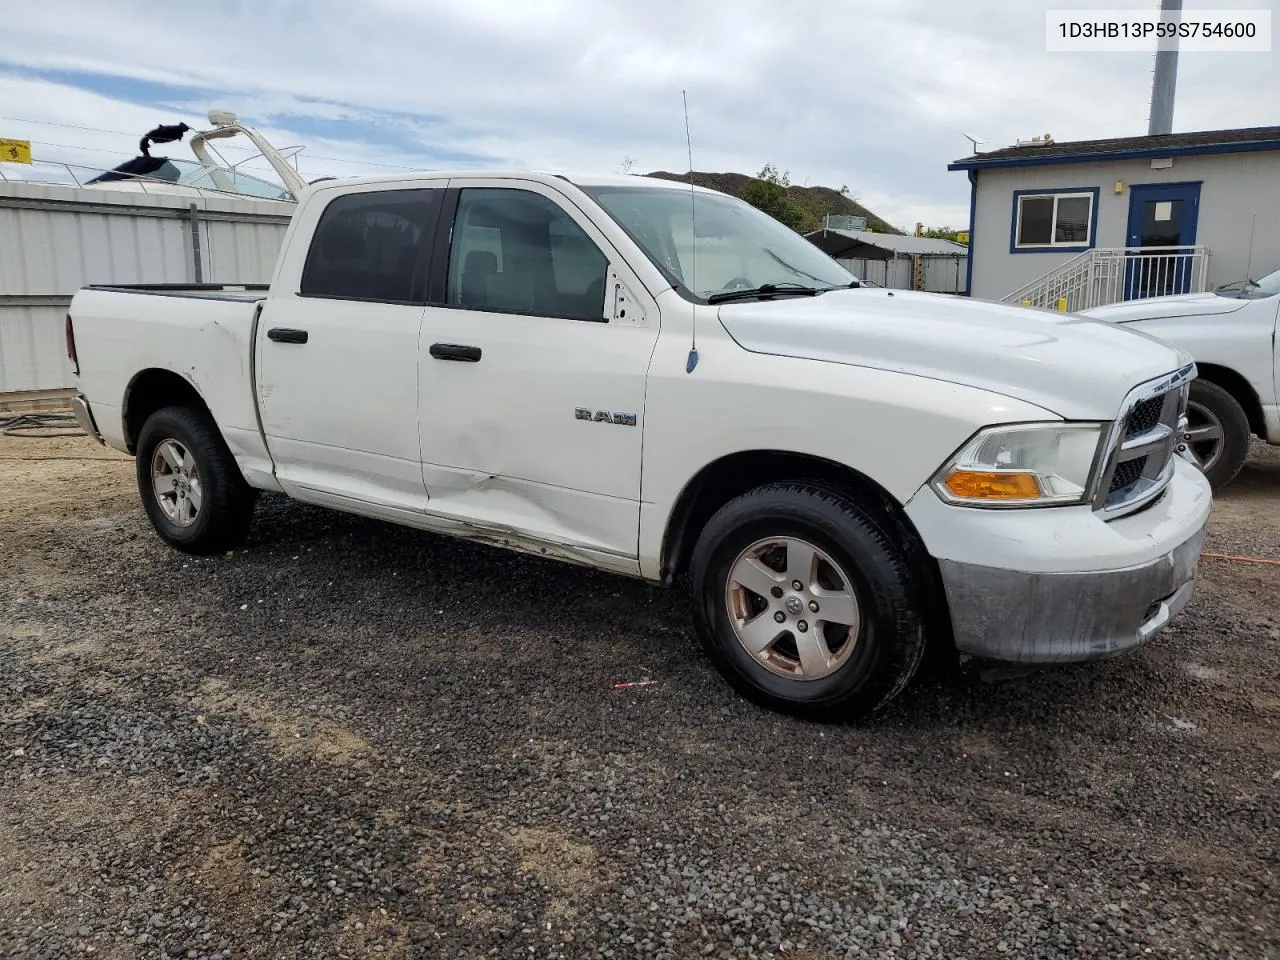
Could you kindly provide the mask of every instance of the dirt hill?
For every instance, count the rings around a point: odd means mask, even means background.
[[[900,234],[901,232],[860,204],[829,187],[817,186],[808,187],[792,185],[788,188],[788,198],[804,211],[805,217],[800,232],[807,232],[821,228],[824,214],[866,216],[869,229],[884,233]],[[693,178],[696,185],[741,197],[746,186],[757,178],[738,173],[712,173],[694,171]],[[658,171],[645,176],[687,183],[688,175]]]

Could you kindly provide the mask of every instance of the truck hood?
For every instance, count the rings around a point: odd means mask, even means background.
[[[1139,299],[1093,308],[1079,312],[1082,316],[1119,323],[1171,317],[1220,315],[1232,313],[1241,309],[1249,300],[1219,296],[1211,292],[1196,293]]]
[[[820,296],[725,304],[719,308],[719,318],[731,337],[747,351],[855,365],[925,377],[974,387],[1032,403],[1068,419],[1114,419],[1127,392],[1139,383],[1173,371],[1192,361],[1188,354],[1143,333],[1075,315],[945,295],[869,288],[830,291]]]

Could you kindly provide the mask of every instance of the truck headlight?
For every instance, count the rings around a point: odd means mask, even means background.
[[[1000,426],[983,429],[967,442],[933,479],[933,488],[945,502],[986,507],[1009,507],[1078,504],[1091,498],[1095,464],[1107,425],[1098,423],[1044,423]]]

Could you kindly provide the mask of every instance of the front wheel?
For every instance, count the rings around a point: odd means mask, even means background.
[[[1251,431],[1245,411],[1230,393],[1216,384],[1202,379],[1192,381],[1187,410],[1188,427],[1187,440],[1200,463],[1201,468],[1215,490],[1225,485],[1237,476],[1247,458]]]
[[[796,483],[764,485],[729,502],[710,519],[697,541],[691,563],[697,630],[713,663],[739,692],[766,707],[817,719],[848,719],[879,709],[902,690],[916,670],[925,648],[908,560],[875,513],[826,488]]]
[[[254,507],[255,493],[244,480],[233,457],[208,413],[175,406],[158,410],[147,419],[140,432],[136,452],[137,480],[145,512],[160,537],[176,548],[192,554],[213,553],[235,544],[245,533]]]

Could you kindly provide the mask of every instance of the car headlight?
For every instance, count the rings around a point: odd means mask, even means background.
[[[986,507],[1011,507],[1077,504],[1091,499],[1095,465],[1107,425],[1099,423],[1044,423],[999,426],[983,429],[967,442],[933,479],[932,486],[945,502]]]

